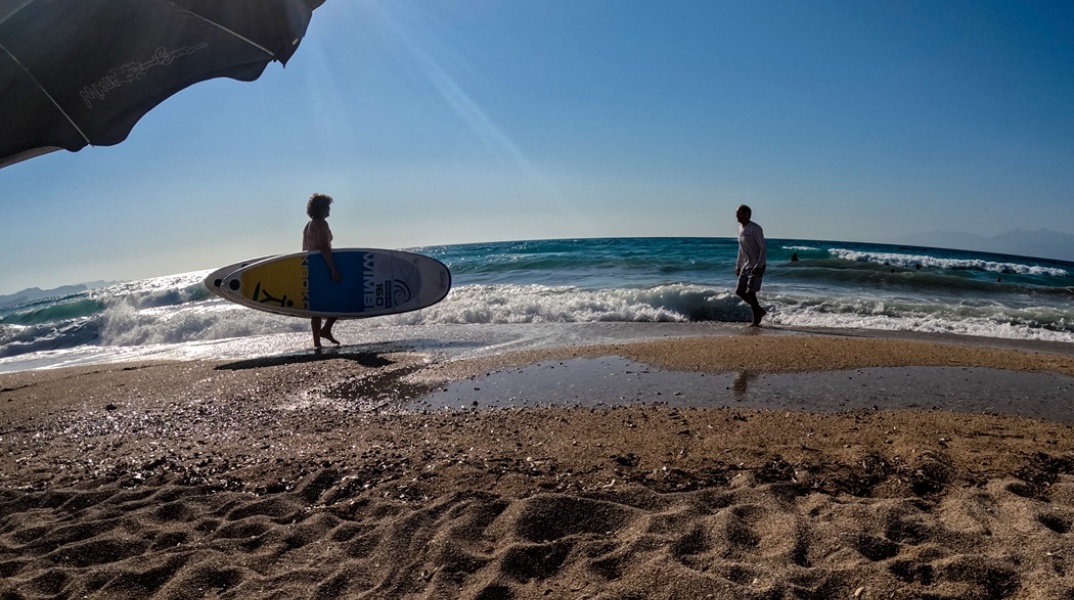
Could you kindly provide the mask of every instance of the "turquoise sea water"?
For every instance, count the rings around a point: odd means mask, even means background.
[[[439,259],[453,271],[453,289],[446,300],[429,309],[401,315],[341,323],[337,330],[348,345],[374,344],[459,351],[468,348],[523,347],[544,335],[543,343],[576,343],[596,334],[611,338],[628,329],[635,338],[646,323],[745,324],[750,311],[732,294],[737,241],[731,238],[617,238],[482,243],[409,249]],[[774,328],[871,329],[1074,343],[1074,263],[955,250],[844,242],[771,239],[761,303],[771,311],[765,323]],[[308,322],[246,309],[212,296],[200,282],[210,270],[247,257],[229,257],[203,271],[122,283],[61,297],[0,307],[0,371],[147,358],[203,358],[248,356],[301,351],[309,346]]]

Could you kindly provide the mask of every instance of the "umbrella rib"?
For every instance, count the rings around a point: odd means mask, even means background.
[[[92,145],[91,141],[88,137],[75,122],[36,78],[16,57],[0,43],[0,49],[11,58],[14,63],[25,73],[49,100],[75,130],[85,141],[88,145]]]
[[[172,2],[170,2],[176,9],[202,20],[209,24],[218,28],[237,38],[275,58],[275,53],[250,39],[214,21],[194,12],[176,5]]]
[[[7,15],[0,17],[0,24],[4,23],[7,20],[25,8],[36,0],[26,0],[22,5],[8,13]]]

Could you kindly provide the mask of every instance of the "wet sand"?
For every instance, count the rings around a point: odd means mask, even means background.
[[[1071,407],[1074,355],[989,344],[813,335],[770,335],[765,332],[512,353],[473,361],[441,361],[410,352],[367,354],[361,348],[237,361],[97,366],[0,374],[0,598],[932,598],[1074,598],[1074,433]]]

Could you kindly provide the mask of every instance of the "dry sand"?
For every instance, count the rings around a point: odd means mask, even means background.
[[[1074,356],[966,344],[765,334],[696,338],[603,347],[575,347],[468,362],[433,363],[411,353],[368,355],[357,351],[240,361],[99,366],[0,375],[0,598],[513,598],[1000,599],[1074,599],[1074,433],[1070,423],[944,410],[865,410],[837,413],[637,405],[616,407],[407,412],[405,401],[470,378],[479,388],[483,377],[543,360],[617,355],[665,369],[698,372],[802,373],[890,366],[974,367],[1038,373],[1043,386],[1074,375]],[[925,406],[943,405],[944,399],[928,388],[916,390]]]

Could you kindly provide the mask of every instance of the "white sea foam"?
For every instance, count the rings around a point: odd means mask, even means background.
[[[864,329],[887,331],[914,331],[1006,339],[1074,343],[1074,333],[1035,328],[1024,324],[1001,323],[984,319],[974,319],[955,321],[929,316],[904,318],[881,315],[865,315],[849,313],[832,313],[805,310],[795,312],[770,315],[769,322],[782,326],[807,328]]]
[[[589,290],[565,286],[523,285],[479,285],[461,286],[452,290],[447,299],[439,304],[416,312],[382,318],[376,321],[389,325],[476,324],[603,322],[683,322],[705,320],[731,320],[744,310],[739,301],[728,292],[695,285],[673,284],[644,289],[622,289]]]
[[[306,330],[309,326],[307,320],[295,319],[247,309],[220,300],[198,305],[189,305],[179,309],[175,307],[143,309],[139,310],[123,303],[104,310],[101,319],[100,344],[108,346],[133,346],[159,344],[172,344],[197,341],[216,340],[270,333],[286,333]]]
[[[866,262],[910,268],[918,266],[943,269],[977,269],[1000,273],[1014,273],[1023,275],[1065,277],[1070,276],[1069,272],[1064,269],[1006,262],[999,262],[980,259],[962,259],[944,258],[920,254],[885,253],[835,248],[828,250],[835,257],[851,261]]]

